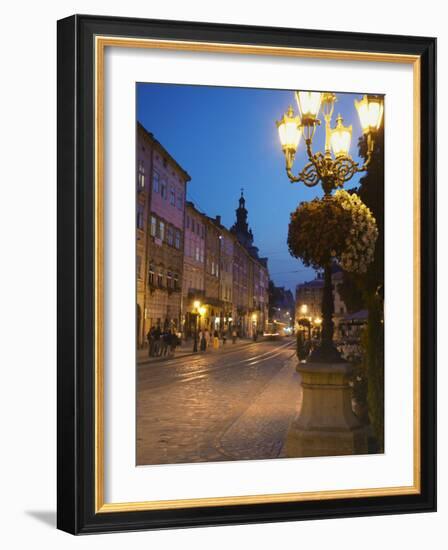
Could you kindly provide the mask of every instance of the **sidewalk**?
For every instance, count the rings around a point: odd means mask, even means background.
[[[286,456],[284,447],[290,423],[301,410],[303,393],[300,383],[302,377],[296,371],[297,359],[293,350],[290,358],[285,361],[282,368],[274,375],[241,415],[217,438],[216,445],[222,454],[233,460],[238,460],[282,458]]]
[[[247,338],[243,339],[237,339],[237,341],[234,345],[231,340],[227,340],[226,344],[222,344],[221,339],[217,350],[212,345],[208,346],[205,352],[193,352],[193,339],[183,341],[181,346],[177,347],[174,356],[168,354],[164,357],[148,357],[148,348],[138,349],[136,354],[137,360],[137,364],[148,364],[159,363],[174,359],[178,359],[195,356],[199,357],[203,356],[224,354],[254,343],[251,338]],[[257,343],[263,342],[263,338],[260,338]]]

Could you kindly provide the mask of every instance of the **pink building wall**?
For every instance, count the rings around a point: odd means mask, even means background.
[[[153,160],[153,170],[151,198],[151,211],[176,227],[182,231],[184,227],[184,211],[185,205],[186,183],[172,166],[170,166],[170,162],[164,161],[163,156],[155,150]],[[158,175],[158,185],[157,182],[157,173]],[[172,203],[174,196],[174,205]]]

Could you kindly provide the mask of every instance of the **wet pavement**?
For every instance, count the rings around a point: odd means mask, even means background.
[[[289,424],[299,409],[301,401],[300,380],[295,368],[294,342],[291,338],[275,342],[260,342],[239,347],[233,351],[230,346],[217,353],[201,354],[153,363],[142,363],[137,368],[137,465],[273,458],[282,457],[285,438]]]

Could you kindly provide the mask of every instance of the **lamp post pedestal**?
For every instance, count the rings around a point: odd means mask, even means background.
[[[300,363],[296,370],[301,374],[303,395],[301,411],[291,424],[287,437],[286,446],[286,456],[291,457],[333,456],[342,455],[367,454],[367,436],[366,429],[352,411],[351,396],[351,388],[348,383],[352,372],[352,366],[346,362],[327,363]]]

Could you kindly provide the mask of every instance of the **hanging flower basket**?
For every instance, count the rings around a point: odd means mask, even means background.
[[[303,202],[291,215],[288,236],[288,245],[291,255],[301,259],[306,266],[310,266],[316,269],[325,267],[334,259],[338,260],[342,268],[347,271],[359,273],[365,273],[373,258],[378,232],[375,219],[371,212],[356,194],[351,194],[343,190],[339,190],[333,195],[307,202]]]

